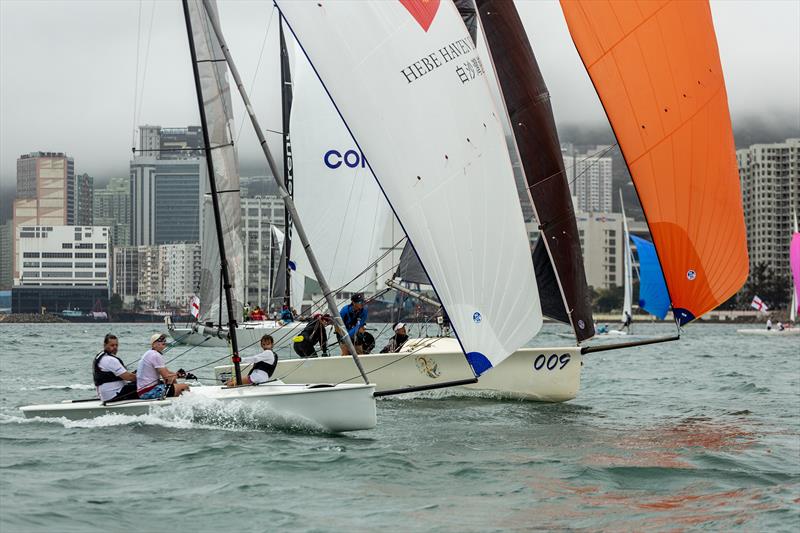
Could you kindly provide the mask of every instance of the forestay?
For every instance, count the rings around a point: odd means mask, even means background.
[[[723,302],[738,291],[748,276],[748,257],[740,185],[725,85],[709,4],[703,1],[657,1],[599,2],[587,0],[561,0],[561,4],[573,40],[603,104],[629,168],[657,250],[677,321],[683,325]]]
[[[290,132],[292,141],[294,184],[294,201],[325,277],[334,291],[349,283],[346,289],[352,292],[362,291],[376,280],[373,269],[352,280],[377,259],[385,225],[393,215],[384,197],[372,176],[366,162],[306,58],[300,55],[295,62]],[[290,259],[296,262],[298,271],[311,273],[312,269],[305,254],[300,251]]]
[[[239,167],[237,153],[233,145],[234,129],[230,90],[227,79],[227,65],[204,9],[201,0],[189,0],[188,6],[193,32],[192,37],[196,51],[209,140],[214,169],[214,177],[219,195],[222,231],[228,264],[234,310],[240,309],[244,285],[243,278],[243,247],[240,234],[240,222]],[[226,310],[219,300],[221,283],[220,256],[208,182],[206,179],[206,190],[203,205],[202,267],[200,294],[200,322],[221,320],[222,325],[229,321]],[[212,8],[216,10],[216,3],[211,3]]]
[[[278,0],[279,8],[321,79],[415,249],[450,318],[460,342],[475,372],[480,374],[527,342],[540,329],[542,320],[529,246],[500,122],[494,108],[480,60],[456,8],[451,2],[405,0],[394,2],[293,2]]]

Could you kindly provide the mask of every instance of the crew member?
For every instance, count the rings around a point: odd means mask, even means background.
[[[327,344],[327,334],[326,327],[332,323],[331,315],[325,314],[315,313],[311,320],[299,335],[294,338],[294,343],[293,347],[296,354],[303,358],[310,357],[317,357],[315,345],[319,343],[322,357],[328,357]]]
[[[137,370],[137,391],[140,399],[157,399],[165,397],[178,397],[185,391],[190,389],[188,384],[176,383],[176,379],[183,376],[171,371],[167,368],[162,355],[166,344],[166,335],[156,333],[150,337],[151,348],[140,359]]]
[[[241,363],[245,365],[252,364],[252,368],[247,376],[242,377],[242,384],[253,384],[255,385],[268,382],[276,370],[278,359],[277,355],[272,350],[274,341],[273,337],[269,335],[263,335],[260,342],[263,351],[256,355],[241,358]],[[235,383],[235,380],[231,379],[225,384],[232,387]]]
[[[393,325],[394,334],[387,345],[379,353],[397,353],[408,339],[409,338],[406,331],[405,324],[401,322],[398,322]]]
[[[119,342],[117,336],[108,333],[104,338],[103,345],[103,350],[94,357],[93,366],[93,379],[99,397],[104,403],[137,398],[136,389],[136,374],[128,371],[122,360],[117,355]]]
[[[355,337],[360,328],[365,326],[367,317],[367,309],[364,304],[364,297],[362,293],[356,293],[351,296],[351,303],[344,306],[340,311],[340,315],[343,321],[348,334],[355,345]],[[350,355],[345,343],[344,338],[341,332],[336,332],[339,342],[342,355]]]

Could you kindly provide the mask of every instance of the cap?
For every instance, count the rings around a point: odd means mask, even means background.
[[[405,323],[399,322],[393,328],[394,331],[398,331],[400,329],[405,327]]]
[[[155,333],[157,334],[153,334],[150,338],[150,344],[152,344],[161,339],[166,340],[166,335],[159,333]]]
[[[354,303],[363,303],[364,301],[364,295],[361,293],[356,293],[351,296],[351,301]]]

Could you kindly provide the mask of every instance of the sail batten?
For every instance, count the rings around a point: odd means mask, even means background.
[[[450,319],[458,339],[476,375],[496,365],[534,336],[541,327],[541,315],[527,237],[503,135],[475,49],[454,5],[448,2],[378,2],[370,3],[332,2],[323,4],[277,0],[277,4],[351,134],[419,258]]]
[[[622,3],[560,0],[572,38],[602,102],[632,176],[664,274],[676,319],[683,325],[721,304],[740,288],[748,275],[748,258],[738,172],[726,90],[708,2],[645,1],[638,0]]]

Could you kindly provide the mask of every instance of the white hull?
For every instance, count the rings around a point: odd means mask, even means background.
[[[276,321],[246,322],[238,325],[236,329],[239,348],[243,350],[250,346],[257,345],[262,336],[266,334],[273,336],[276,348],[292,345],[292,339],[304,329],[307,323],[303,322],[294,322],[284,325]],[[221,347],[227,347],[228,341],[226,337],[212,334],[210,328],[205,328],[201,325],[187,326],[180,327],[168,324],[168,330],[175,343],[194,346]]]
[[[477,383],[465,385],[467,389],[489,392],[503,397],[526,399],[549,402],[562,402],[572,399],[577,395],[580,385],[582,358],[579,347],[561,347],[557,348],[521,348],[500,364],[482,375]],[[358,356],[371,382],[375,384],[378,391],[433,385],[470,378],[473,374],[456,340],[451,338],[430,338],[426,339],[410,339],[399,354],[371,354]],[[361,379],[350,357],[334,356],[323,358],[279,360],[275,376],[287,383],[322,382],[345,383],[356,383]],[[215,367],[215,377],[222,382],[230,378],[232,366]]]
[[[159,400],[131,400],[104,405],[98,400],[26,406],[20,408],[26,417],[82,419],[99,417],[110,414],[143,415],[171,406],[179,406],[183,401],[187,405],[209,407],[209,402],[234,403],[262,414],[271,423],[286,421],[287,425],[304,422],[327,431],[340,432],[372,429],[376,426],[375,388],[374,384],[310,385],[265,384],[266,385],[231,388],[220,386],[199,386],[186,393],[182,397]]]
[[[750,329],[737,329],[737,334],[754,335],[779,336],[785,336],[800,335],[800,327],[793,328],[787,328],[781,331],[775,328],[768,330],[763,328],[759,329],[752,328]]]

